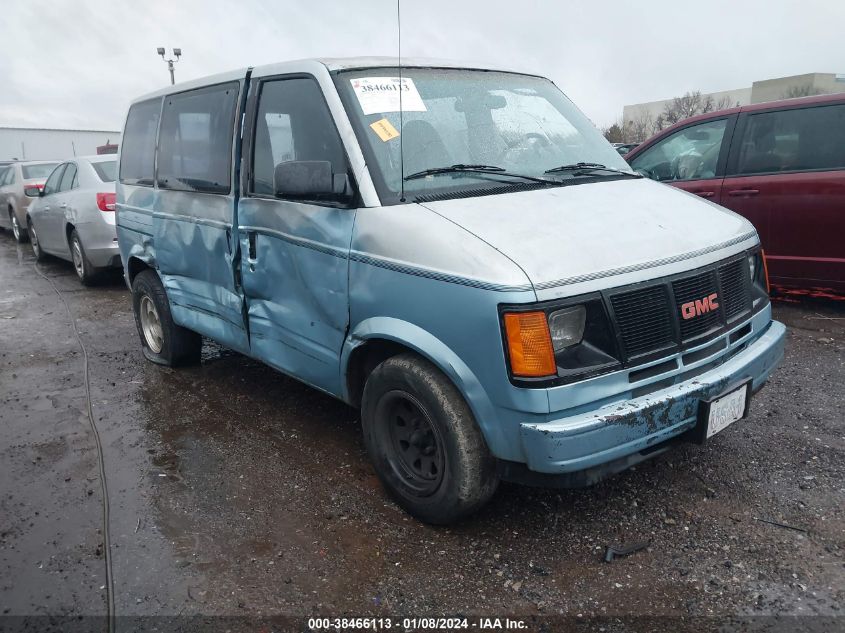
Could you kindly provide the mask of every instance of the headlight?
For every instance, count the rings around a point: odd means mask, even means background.
[[[564,384],[617,369],[621,363],[616,341],[600,293],[592,293],[546,306],[512,306],[501,306],[501,311],[505,348],[512,378],[517,382],[527,381],[544,385],[553,384]]]
[[[582,305],[576,305],[553,312],[548,317],[549,328],[554,351],[557,353],[568,347],[580,343],[583,337],[586,320],[586,308]]]

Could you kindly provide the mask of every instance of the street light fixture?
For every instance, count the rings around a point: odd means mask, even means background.
[[[158,47],[157,52],[168,65],[168,69],[170,73],[171,80],[171,84],[175,84],[174,67],[175,62],[178,62],[181,56],[182,52],[181,48],[173,48],[173,54],[175,57],[175,59],[165,59],[165,47]]]

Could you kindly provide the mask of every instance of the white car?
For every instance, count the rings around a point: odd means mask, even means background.
[[[115,156],[78,157],[59,165],[50,175],[42,189],[33,188],[26,194],[38,197],[29,207],[26,220],[33,251],[39,261],[49,254],[72,262],[81,282],[87,285],[104,269],[121,267],[121,263],[115,228]]]

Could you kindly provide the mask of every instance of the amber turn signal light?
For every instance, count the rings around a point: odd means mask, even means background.
[[[504,313],[504,321],[511,369],[513,376],[526,377],[543,377],[557,374],[556,365],[546,313],[541,312],[530,312]]]

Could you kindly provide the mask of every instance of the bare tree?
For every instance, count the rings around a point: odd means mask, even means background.
[[[655,118],[647,109],[641,109],[633,118],[624,122],[622,129],[624,142],[629,143],[639,143],[645,140],[649,137],[656,131]]]
[[[703,97],[700,91],[696,91],[690,92],[686,92],[683,96],[674,98],[664,106],[664,110],[662,114],[663,119],[666,124],[670,125],[700,113],[710,111],[703,108],[707,107],[713,109],[713,101],[711,96]]]
[[[740,106],[739,102],[734,102],[728,95],[724,95],[716,102],[714,110],[717,111],[727,109],[733,107]]]
[[[793,98],[817,95],[823,93],[818,89],[811,85],[813,84],[808,83],[803,85],[795,85],[791,86],[782,94],[782,98],[786,99]]]

